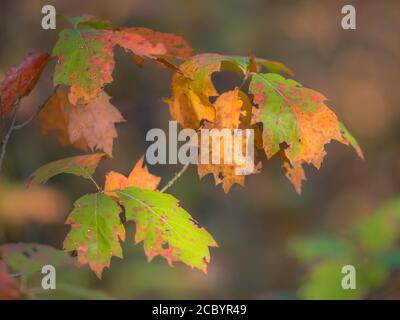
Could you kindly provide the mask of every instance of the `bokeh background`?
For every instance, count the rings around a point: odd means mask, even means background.
[[[385,199],[400,195],[400,97],[399,82],[400,60],[400,1],[351,0],[357,11],[357,30],[343,30],[340,25],[342,7],[350,1],[284,0],[203,0],[199,1],[157,0],[97,0],[41,1],[15,0],[0,2],[0,75],[30,52],[50,51],[63,24],[59,23],[55,31],[41,29],[41,7],[46,4],[54,4],[58,13],[66,15],[89,14],[112,21],[115,26],[141,26],[185,36],[197,53],[206,52],[255,56],[281,61],[294,70],[296,80],[325,94],[329,99],[329,104],[356,137],[365,153],[366,161],[361,161],[349,147],[336,143],[327,145],[327,155],[320,171],[306,168],[307,178],[300,197],[280,170],[278,158],[263,162],[262,173],[246,178],[246,187],[235,186],[227,196],[209,175],[200,181],[195,168],[191,168],[170,190],[199,222],[213,234],[220,247],[212,250],[212,259],[207,276],[178,263],[171,269],[161,257],[148,264],[141,245],[124,244],[125,260],[113,258],[110,270],[105,270],[102,282],[85,268],[63,271],[59,275],[80,286],[97,290],[115,298],[131,299],[214,298],[274,299],[295,297],[307,274],[307,266],[295,259],[287,247],[295,237],[323,233],[338,233],[370,214]],[[0,181],[0,243],[19,242],[35,242],[49,244],[59,248],[68,229],[63,223],[75,198],[93,190],[91,183],[72,176],[56,177],[46,187],[32,191],[23,188],[23,183],[36,168],[52,160],[81,153],[76,150],[60,146],[54,136],[41,137],[39,121],[35,120],[32,124],[12,135]],[[128,122],[117,126],[119,137],[114,143],[114,157],[101,164],[95,176],[96,180],[102,183],[106,172],[113,169],[127,174],[146,149],[145,134],[151,128],[167,128],[169,117],[168,109],[161,97],[168,97],[171,73],[149,62],[139,69],[122,50],[117,50],[113,83],[105,88]],[[46,69],[36,89],[23,101],[20,122],[29,117],[51,92],[52,84],[50,77],[54,66],[54,61]],[[180,167],[167,165],[150,167],[151,171],[161,175],[165,184]],[[2,120],[0,129],[3,136],[7,122]],[[132,238],[134,230],[132,225],[127,238]],[[53,293],[44,297],[51,298],[57,295]],[[60,297],[70,296],[59,292]]]

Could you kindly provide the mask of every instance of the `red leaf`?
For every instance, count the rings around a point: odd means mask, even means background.
[[[46,53],[39,53],[37,54],[33,54],[26,57],[19,66],[14,67],[9,70],[0,85],[0,117],[3,117],[13,111],[15,105],[18,100],[19,99],[29,94],[37,82],[42,71],[49,60],[49,55]]]

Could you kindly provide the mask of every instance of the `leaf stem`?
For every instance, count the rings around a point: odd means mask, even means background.
[[[189,163],[188,163],[184,165],[180,171],[176,173],[174,177],[160,190],[160,192],[164,192],[172,186],[183,174],[188,168],[189,167]]]
[[[96,187],[99,192],[101,191],[101,188],[90,174],[89,177],[89,178],[93,183]]]

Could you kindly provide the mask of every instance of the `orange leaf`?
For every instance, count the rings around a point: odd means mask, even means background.
[[[121,190],[126,188],[132,186],[138,187],[143,189],[156,190],[160,182],[161,178],[157,176],[150,173],[145,165],[143,167],[144,156],[142,156],[137,162],[128,177],[128,178],[121,174],[117,172],[113,171],[109,172],[106,176],[105,185],[105,194],[116,197],[115,193],[110,191]]]
[[[204,164],[200,162],[198,166],[198,173],[201,178],[208,174],[213,174],[216,185],[221,184],[225,193],[229,192],[234,183],[244,186],[245,180],[245,175],[239,175],[237,172],[248,167],[249,163],[246,162],[242,164],[235,162],[233,140],[239,138],[234,136],[234,129],[254,129],[251,123],[251,114],[252,106],[250,101],[247,96],[238,88],[221,94],[214,103],[216,114],[214,123],[206,123],[205,129],[216,129],[220,130],[227,129],[230,134],[231,141],[226,146],[226,136],[222,135],[218,150],[218,144],[214,144],[211,138],[209,142],[209,151],[208,149],[210,164]],[[245,153],[247,146],[246,138],[243,134],[241,137],[242,153]],[[219,154],[220,164],[213,164],[211,160],[214,154]],[[224,158],[226,149],[231,154],[232,158],[231,160]],[[254,166],[253,173],[257,173],[260,165]],[[202,153],[201,146],[200,153]]]
[[[117,123],[126,121],[117,109],[109,102],[110,97],[102,90],[97,97],[85,105],[80,105],[76,106],[71,104],[68,99],[65,91],[58,90],[48,102],[42,111],[40,112],[39,117],[42,122],[42,130],[43,134],[47,134],[50,130],[57,130],[59,141],[65,145],[71,144],[81,149],[85,149],[88,147],[93,150],[103,150],[112,157],[113,139],[118,136],[115,125]]]
[[[179,36],[173,34],[157,32],[147,28],[125,28],[114,32],[114,42],[124,48],[132,51],[136,55],[153,59],[160,57],[175,57],[184,59],[189,58],[192,51],[192,49],[189,45],[186,40]]]

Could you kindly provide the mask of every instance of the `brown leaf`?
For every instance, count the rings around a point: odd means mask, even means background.
[[[115,124],[120,122],[124,122],[125,120],[117,109],[109,102],[110,97],[102,90],[97,97],[85,105],[72,105],[69,101],[66,92],[59,90],[54,95],[48,102],[42,111],[40,112],[39,117],[42,122],[42,132],[45,134],[52,130],[57,130],[59,141],[65,145],[71,144],[83,150],[88,147],[92,150],[102,150],[112,157],[113,139],[118,136],[116,131]]]

